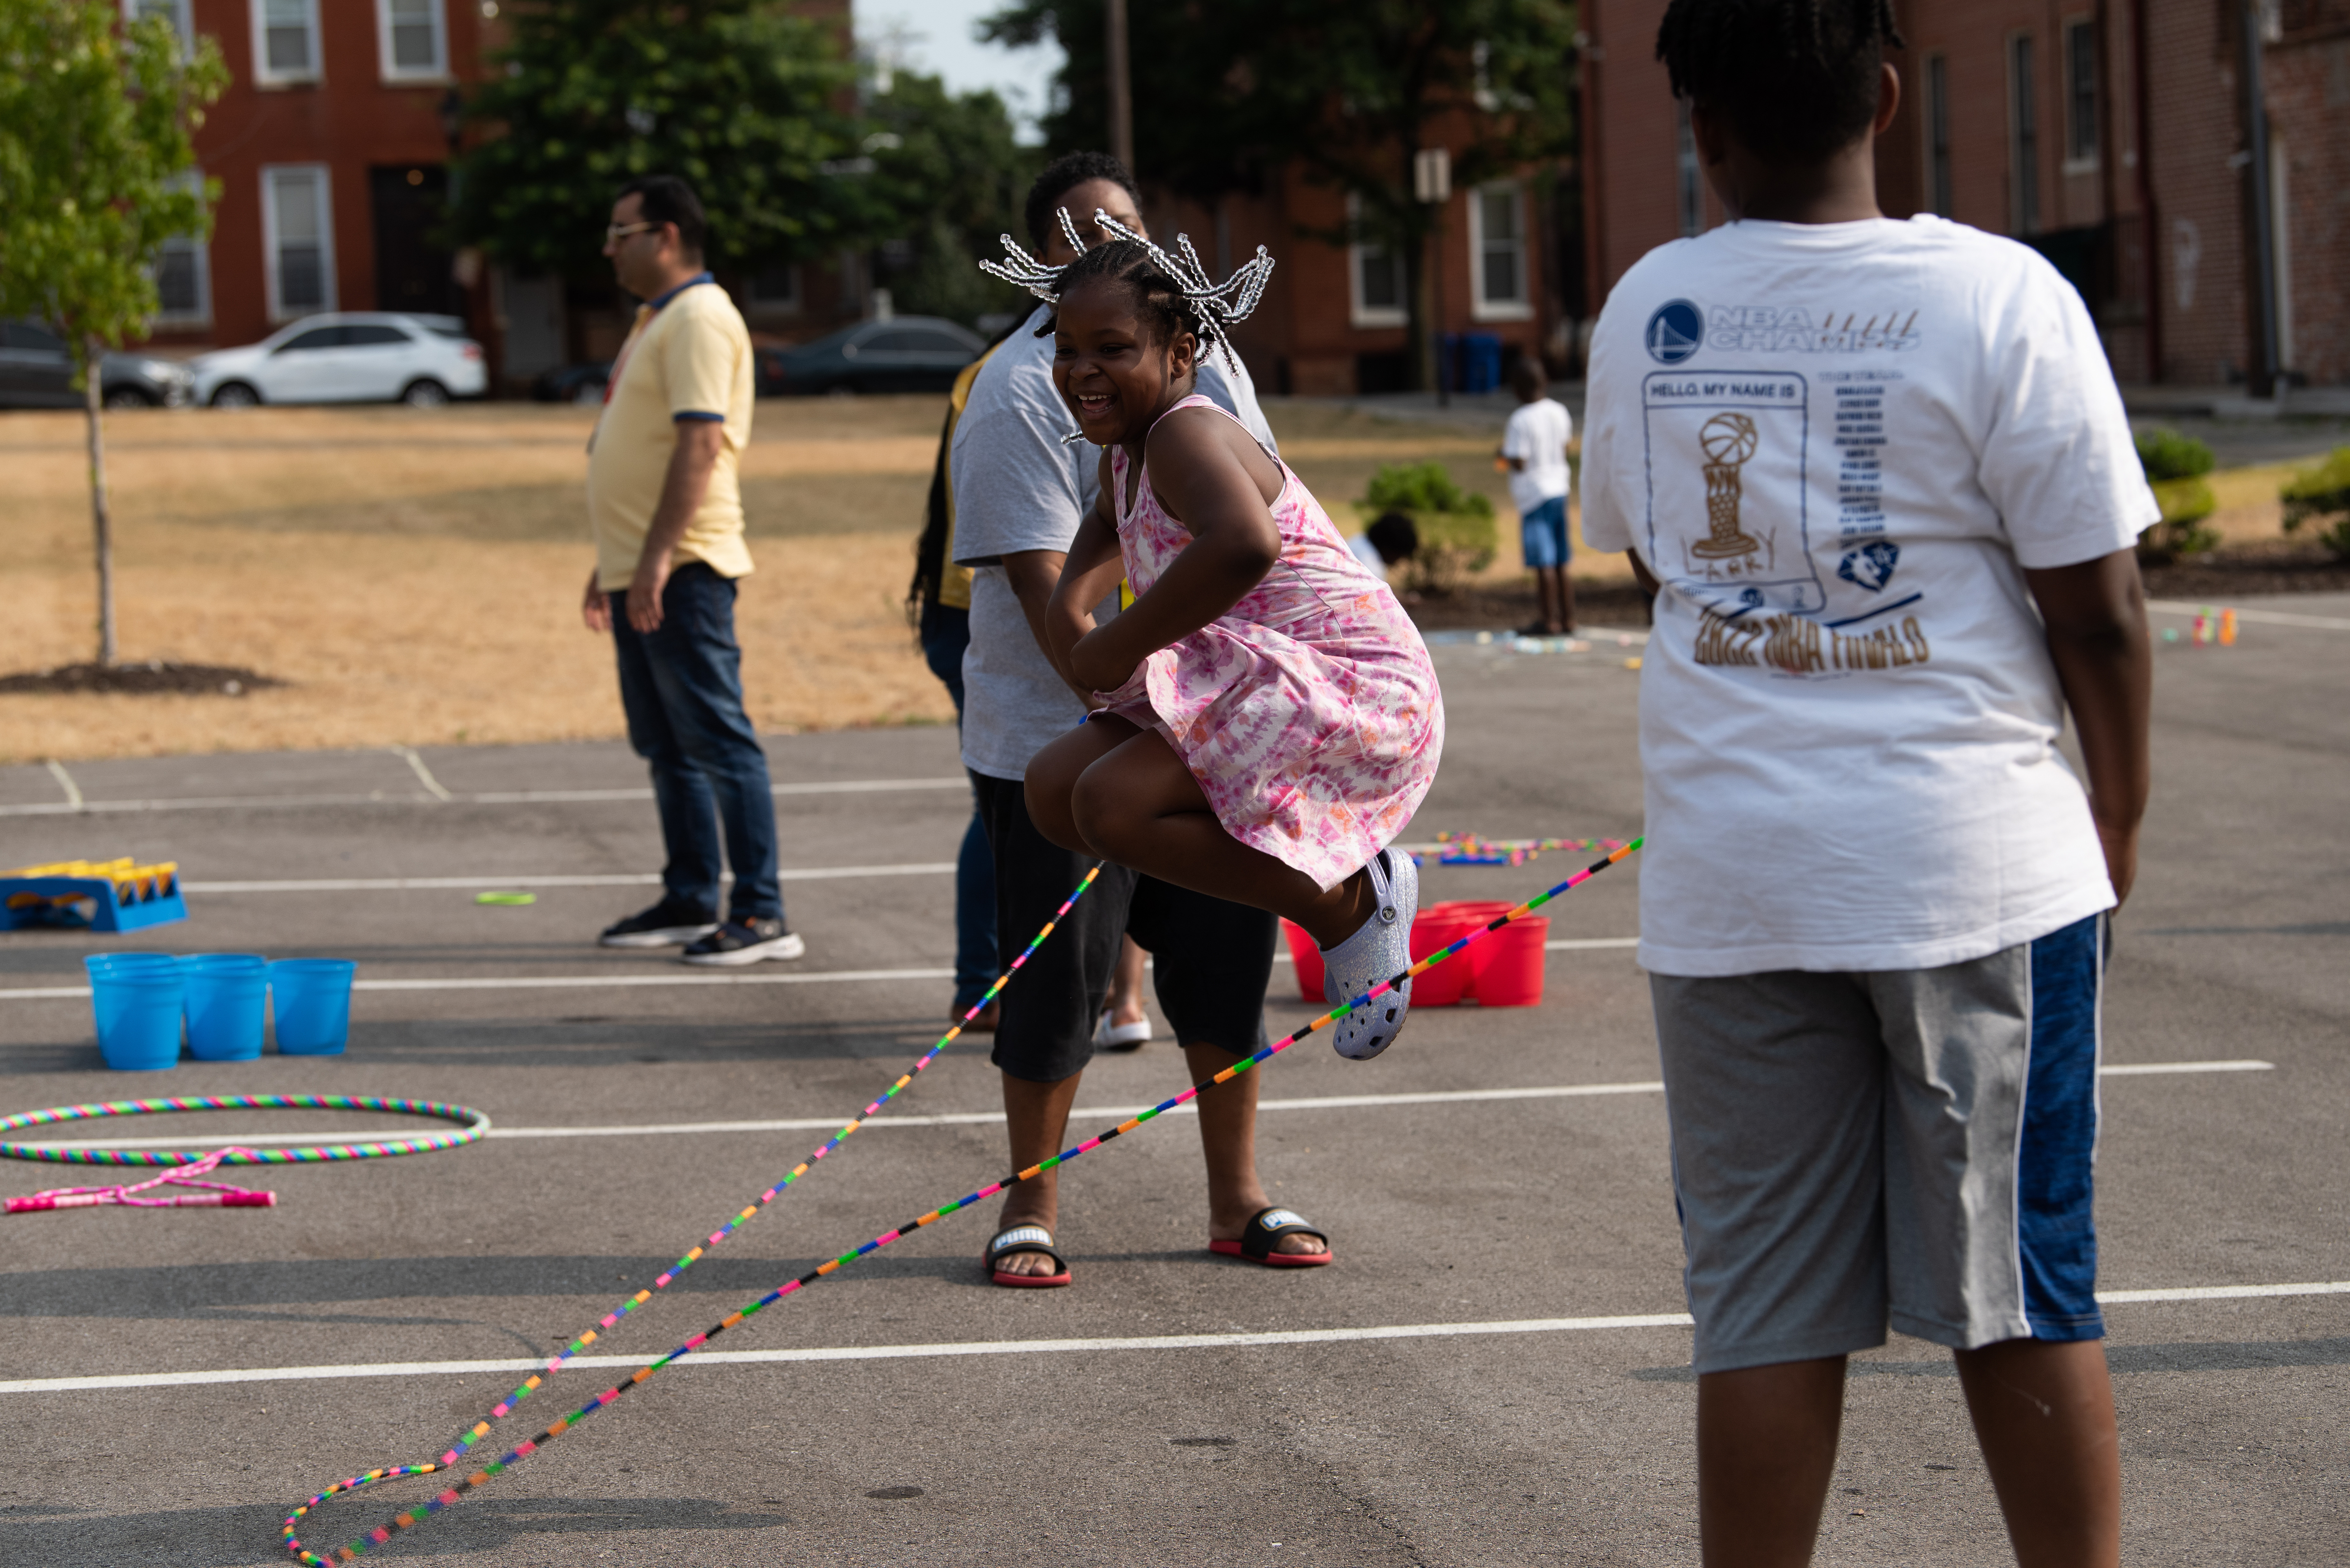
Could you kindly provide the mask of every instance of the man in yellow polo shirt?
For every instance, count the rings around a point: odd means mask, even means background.
[[[643,302],[608,379],[605,406],[591,441],[587,494],[598,557],[581,607],[590,631],[612,634],[631,746],[648,761],[667,855],[660,902],[605,929],[600,943],[619,949],[684,945],[683,962],[723,966],[801,957],[806,945],[784,922],[773,800],[765,757],[743,707],[733,619],[735,580],[751,572],[738,481],[739,456],[749,437],[754,404],[753,348],[740,314],[702,265],[705,214],[691,188],[673,176],[651,176],[629,184],[614,204],[604,250],[622,287]],[[726,919],[719,921],[722,840],[735,879]]]

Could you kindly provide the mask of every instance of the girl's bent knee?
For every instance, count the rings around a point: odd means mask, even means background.
[[[1068,796],[1068,814],[1072,828],[1090,852],[1118,860],[1131,840],[1135,815],[1121,803],[1115,784],[1097,777],[1091,769],[1079,778]]]

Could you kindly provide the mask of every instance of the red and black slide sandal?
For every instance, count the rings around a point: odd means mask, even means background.
[[[1024,1224],[1006,1228],[993,1238],[982,1258],[995,1285],[1009,1288],[1058,1288],[1074,1283],[1066,1260],[1056,1251],[1051,1232],[1041,1225]],[[1036,1252],[1050,1257],[1057,1267],[1055,1273],[1039,1275],[1006,1272],[998,1265],[1009,1256],[1023,1252]]]
[[[1285,1268],[1323,1266],[1335,1261],[1333,1252],[1327,1250],[1329,1237],[1293,1210],[1280,1207],[1268,1207],[1251,1216],[1240,1239],[1232,1241],[1211,1240],[1210,1249],[1214,1254],[1241,1257],[1268,1267]],[[1272,1246],[1279,1238],[1294,1234],[1311,1235],[1325,1242],[1326,1251],[1307,1254],[1278,1252]]]

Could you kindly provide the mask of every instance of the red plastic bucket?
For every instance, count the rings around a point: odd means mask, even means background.
[[[1419,910],[1414,924],[1409,951],[1415,963],[1467,935],[1480,920],[1477,911],[1485,906],[1462,900],[1433,905]],[[1413,983],[1412,1004],[1416,1007],[1457,1005],[1466,996],[1477,969],[1478,950],[1474,946],[1425,971]]]
[[[1547,919],[1536,917],[1513,923],[1471,945],[1461,953],[1422,973],[1413,983],[1414,1007],[1451,1006],[1473,996],[1487,1005],[1534,1005],[1541,1001],[1543,944],[1547,929]],[[1460,900],[1431,905],[1417,913],[1409,949],[1415,964],[1515,907],[1502,901]],[[1284,919],[1282,923],[1298,980],[1301,999],[1310,1002],[1324,1002],[1325,966],[1317,945],[1303,929]],[[1484,977],[1498,955],[1512,954],[1503,966],[1507,973],[1490,997]],[[1533,929],[1531,971],[1522,951],[1529,927]]]
[[[1318,947],[1310,935],[1301,928],[1284,919],[1280,922],[1283,933],[1287,941],[1299,985],[1301,1000],[1310,1002],[1324,1002],[1325,966]]]
[[[1482,952],[1484,958],[1473,975],[1470,994],[1483,1007],[1531,1006],[1540,1004],[1544,992],[1548,921],[1544,917],[1527,915],[1486,936],[1462,957]]]

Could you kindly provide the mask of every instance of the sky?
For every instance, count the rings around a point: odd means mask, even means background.
[[[1035,121],[1048,103],[1052,78],[1062,63],[1062,52],[1054,43],[1016,50],[977,41],[972,34],[979,19],[1003,7],[1003,0],[859,0],[855,8],[857,36],[868,50],[894,41],[898,62],[910,68],[941,77],[951,90],[963,92],[993,88],[1005,100],[1019,125],[1021,140],[1032,143],[1041,139]]]

